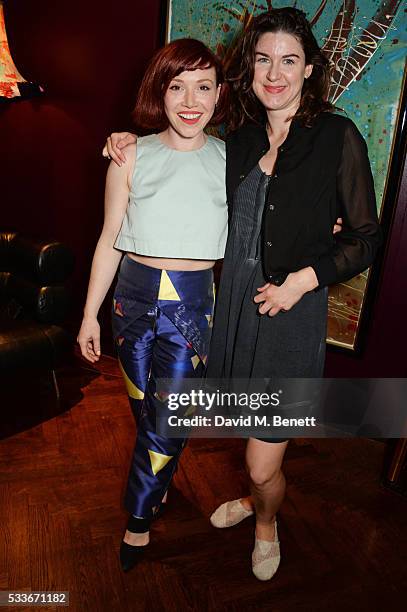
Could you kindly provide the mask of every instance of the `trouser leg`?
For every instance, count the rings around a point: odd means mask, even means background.
[[[186,439],[171,438],[163,437],[156,433],[156,413],[162,409],[162,400],[156,395],[157,381],[161,377],[176,381],[186,377],[202,377],[204,366],[197,356],[192,346],[168,317],[158,307],[152,355],[151,370],[138,423],[137,439],[129,475],[125,501],[127,510],[137,516],[151,518],[154,507],[158,506],[170,483]]]

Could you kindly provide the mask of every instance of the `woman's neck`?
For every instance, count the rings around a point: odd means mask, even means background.
[[[185,137],[180,134],[170,126],[170,127],[160,133],[160,138],[163,143],[169,147],[181,151],[190,151],[198,149],[204,146],[206,142],[206,136],[202,129],[199,133],[192,137]]]
[[[291,119],[295,114],[298,109],[298,105],[294,108],[286,109],[280,111],[272,110],[267,111],[267,124],[268,132],[269,136],[272,136],[274,140],[280,140],[286,137],[290,128],[291,123]]]

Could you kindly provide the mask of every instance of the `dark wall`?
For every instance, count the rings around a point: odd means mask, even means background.
[[[93,250],[102,225],[104,179],[107,166],[100,153],[106,136],[110,131],[130,128],[130,115],[138,84],[146,64],[159,42],[160,0],[89,0],[79,3],[68,0],[7,0],[6,5],[6,22],[13,58],[23,75],[44,85],[46,92],[42,99],[6,103],[0,109],[0,132],[1,229],[15,229],[36,235],[54,237],[71,244],[76,256],[74,329],[77,324],[85,293]],[[359,356],[327,350],[327,376],[407,376],[407,326],[404,321],[407,310],[407,178],[402,191],[389,205],[393,210],[383,268],[376,298],[371,302],[370,319],[363,351]],[[106,303],[104,310],[105,338],[109,338],[108,307]]]
[[[92,255],[103,218],[103,193],[107,163],[101,156],[101,149],[107,135],[114,130],[130,128],[130,114],[139,82],[147,62],[159,44],[160,0],[88,0],[81,2],[65,0],[20,0],[16,2],[6,1],[6,24],[12,55],[17,67],[25,78],[43,84],[46,94],[40,99],[8,102],[0,106],[0,137],[1,229],[15,229],[35,235],[53,237],[70,244],[76,255],[76,267],[74,280],[76,314],[82,308]]]

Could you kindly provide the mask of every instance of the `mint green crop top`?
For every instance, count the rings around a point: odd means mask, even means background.
[[[126,214],[114,246],[120,250],[132,252],[140,255],[173,258],[216,260],[223,257],[226,243],[228,218],[226,199],[225,176],[225,142],[209,135],[206,142],[201,148],[191,151],[181,151],[173,149],[162,143],[160,137],[156,134],[137,138],[137,149],[135,166]]]

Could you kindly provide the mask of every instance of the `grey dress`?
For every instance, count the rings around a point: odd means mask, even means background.
[[[258,288],[265,284],[261,254],[261,241],[262,221],[269,179],[257,164],[235,191],[232,214],[219,291],[216,304],[214,324],[207,370],[207,378],[322,377],[324,367],[327,312],[327,289],[309,292],[289,311],[279,313],[273,317],[258,314],[258,304],[252,302]]]

